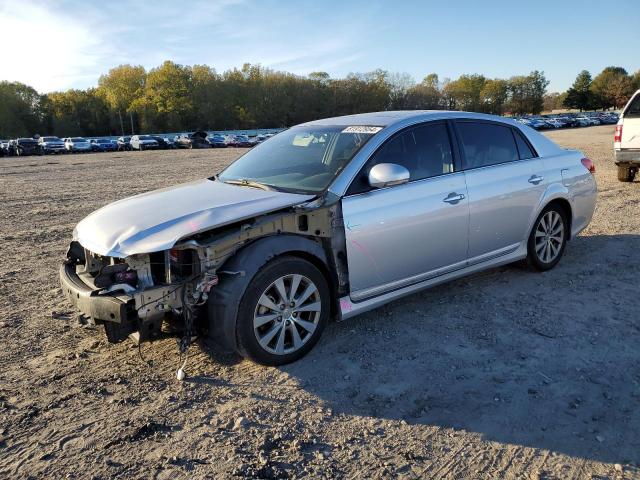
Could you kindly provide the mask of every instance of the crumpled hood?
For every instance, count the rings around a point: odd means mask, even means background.
[[[206,179],[145,193],[114,202],[94,212],[81,221],[74,231],[74,238],[84,247],[97,254],[123,258],[132,254],[157,252],[171,248],[178,240],[203,231],[308,201],[314,196],[261,190],[256,188],[232,185]]]

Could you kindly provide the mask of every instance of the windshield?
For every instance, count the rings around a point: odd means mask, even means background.
[[[43,141],[48,142],[56,141],[58,142],[62,141],[57,137],[43,137]]]
[[[77,142],[86,142],[88,141],[84,138],[80,137],[75,137],[70,139],[72,140],[70,141]]]
[[[320,192],[326,189],[339,172],[345,167],[364,144],[376,133],[382,129],[380,127],[302,126],[289,129],[256,146],[223,171],[219,178],[222,182],[243,181],[252,181],[283,190],[311,192]]]
[[[138,137],[140,141],[141,140],[152,140],[154,139],[150,136],[146,135],[142,135]]]

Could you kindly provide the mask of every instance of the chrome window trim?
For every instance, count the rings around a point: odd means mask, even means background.
[[[352,182],[361,169],[382,144],[387,141],[390,137],[404,129],[415,125],[432,121],[479,120],[489,121],[512,128],[517,126],[515,120],[507,119],[496,120],[484,114],[461,112],[442,111],[425,113],[400,119],[388,125],[365,144],[362,148],[343,169],[332,182],[326,191],[343,198]],[[457,148],[459,153],[459,141],[457,137],[457,132],[453,131],[455,138],[451,138],[454,156]],[[465,171],[462,167],[460,171]]]
[[[452,128],[454,132],[458,146],[460,158],[462,164],[461,169],[463,171],[476,171],[481,169],[494,167],[502,165],[510,165],[519,162],[534,160],[538,160],[542,158],[524,133],[519,128],[517,132],[513,131],[517,127],[508,123],[504,123],[496,120],[468,118],[460,118],[458,119],[452,119]],[[515,135],[520,134],[531,150],[536,156],[524,159],[518,158],[514,160],[477,167],[467,168],[466,163],[464,147],[463,142],[457,128],[457,123],[479,123],[492,124],[507,128],[510,128],[516,150],[520,158],[520,153]]]

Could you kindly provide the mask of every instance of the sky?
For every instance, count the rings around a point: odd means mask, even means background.
[[[464,73],[479,73],[491,78],[505,78],[541,69],[550,81],[549,91],[565,91],[583,68],[595,75],[608,65],[622,66],[630,72],[640,70],[640,1],[636,0],[552,0],[519,1],[425,0],[291,0],[153,0],[0,0],[0,80],[21,81],[43,92],[96,86],[99,76],[115,66],[126,63],[152,68],[168,59],[181,64],[208,64],[220,72],[249,63],[303,75],[324,70],[335,78],[379,68],[393,72],[408,73],[418,81],[433,71],[441,78],[455,78]]]

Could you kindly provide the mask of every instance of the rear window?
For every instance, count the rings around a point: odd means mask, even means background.
[[[527,159],[536,157],[535,153],[523,137],[522,133],[515,129],[514,128],[513,133],[515,137],[520,159]]]
[[[463,148],[464,156],[465,169],[470,169],[505,163],[520,159],[511,127],[491,123],[461,122],[457,122],[457,127]]]
[[[624,118],[640,118],[640,93],[635,95],[633,99],[624,112]]]

